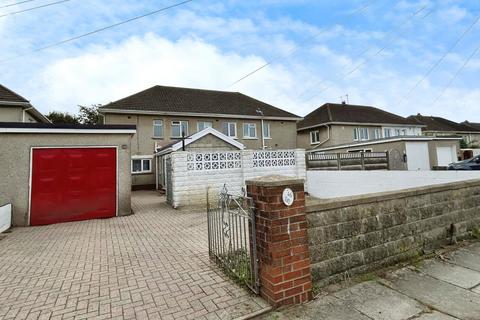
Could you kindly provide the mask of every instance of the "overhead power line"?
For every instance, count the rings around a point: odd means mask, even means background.
[[[463,71],[473,58],[477,55],[480,50],[480,45],[476,47],[476,48],[464,62],[462,65],[456,72],[447,84],[436,98],[432,104],[432,107],[436,105],[436,103],[440,100],[443,95],[451,86],[458,77]]]
[[[32,2],[37,0],[23,0],[25,1],[20,1],[18,2],[5,5],[1,5],[0,8],[0,9],[14,6],[22,4]]]
[[[8,58],[0,59],[0,63],[3,63],[9,61],[31,54],[38,52],[57,46],[83,38],[97,33],[123,25],[128,23],[134,21],[166,11],[194,1],[195,0],[186,0],[181,2],[152,11],[126,20],[97,29],[89,32],[66,39],[60,41],[49,45],[43,46],[21,54]]]
[[[354,67],[345,73],[337,79],[339,81],[344,79],[353,74],[359,70],[364,66],[369,63],[372,59],[378,56],[389,47],[392,43],[406,32],[405,30],[404,32],[400,32],[396,34],[394,32],[390,32],[387,37],[394,36],[393,38],[389,40],[386,44],[379,49],[371,56],[365,59]],[[424,6],[419,9],[410,15],[406,21],[401,25],[403,26],[410,22],[414,18],[424,11],[427,8]],[[303,102],[307,102],[311,100],[334,86],[334,84],[330,84]],[[421,19],[424,19],[430,15],[433,11],[431,10],[421,17]],[[370,50],[366,50],[361,53],[361,55],[365,54]]]
[[[1,18],[5,17],[22,13],[34,10],[51,6],[55,5],[60,4],[71,1],[72,0],[61,0],[55,2],[49,3],[42,5],[21,10],[0,15],[0,19]]]
[[[402,104],[407,101],[413,93],[430,75],[444,60],[457,46],[465,37],[475,26],[480,20],[480,14],[460,36],[456,40],[440,58],[440,59],[435,62],[431,67],[423,76],[408,92],[401,100],[398,104],[398,106],[404,105]]]
[[[313,40],[322,34],[326,32],[326,30],[322,30],[312,35],[306,39],[300,44],[291,49],[286,55],[279,55],[269,61],[243,76],[229,85],[227,89],[233,86],[250,77],[272,64],[272,63],[281,59],[284,59],[289,57],[295,53],[303,46],[309,42]],[[363,6],[349,14],[346,16],[353,16],[360,13],[364,11],[374,3],[379,0],[372,0]]]

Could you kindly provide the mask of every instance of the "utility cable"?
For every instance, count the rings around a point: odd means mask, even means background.
[[[300,44],[291,49],[286,55],[279,55],[269,61],[243,76],[229,85],[226,89],[230,88],[235,85],[248,78],[272,64],[274,62],[279,60],[288,58],[298,51],[300,48],[316,38],[322,34],[326,32],[326,30],[322,30],[309,37]],[[346,16],[353,16],[360,13],[364,11],[374,3],[379,0],[374,0],[369,2],[363,6],[349,14]]]
[[[104,27],[79,35],[75,36],[71,38],[65,39],[55,43],[34,49],[30,51],[8,58],[0,59],[0,63],[2,63],[16,59],[25,56],[38,52],[70,42],[92,35],[100,32],[120,26],[128,23],[134,21],[174,8],[195,1],[193,0],[186,0],[154,11],[138,16]]]
[[[465,37],[475,26],[480,20],[480,14],[460,36],[449,48],[431,67],[424,75],[408,92],[401,100],[397,105],[398,106],[404,105],[402,104],[407,101],[413,93],[430,75],[444,60],[450,52],[454,50],[456,47]]]
[[[25,1],[20,1],[18,2],[5,5],[0,6],[0,9],[14,6],[22,4],[32,2],[37,0],[23,0]]]
[[[354,73],[370,62],[374,58],[380,55],[386,49],[396,40],[406,32],[406,31],[398,33],[394,37],[394,38],[389,41],[372,55],[361,62],[353,68],[344,74],[336,80],[340,81],[346,78]],[[423,6],[412,14],[409,17],[402,25],[406,25],[408,23],[414,18],[426,9],[426,6]],[[306,100],[304,102],[310,101],[314,98],[333,87],[335,84],[331,84],[321,90],[317,93],[310,97]],[[421,17],[421,19],[424,19],[430,15],[433,11],[431,10]],[[394,35],[393,31],[390,35]]]
[[[14,12],[12,12],[0,15],[0,19],[1,18],[5,17],[22,13],[34,10],[51,6],[64,3],[72,0],[60,0],[62,1],[58,1],[34,7],[29,8]]]

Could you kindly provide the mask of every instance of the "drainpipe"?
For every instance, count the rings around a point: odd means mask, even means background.
[[[22,114],[22,122],[25,122],[25,117],[26,111],[33,109],[32,105],[31,107],[29,107],[25,109],[23,109]]]
[[[262,146],[262,150],[265,150],[266,148],[265,144],[264,129],[264,115],[261,109],[259,107],[256,111],[261,117],[261,134]]]
[[[330,127],[327,123],[326,125],[321,125],[324,126],[327,128],[327,138],[323,141],[316,145],[314,148],[315,149],[324,144],[330,140]]]

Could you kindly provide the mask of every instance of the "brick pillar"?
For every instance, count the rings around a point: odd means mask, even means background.
[[[260,295],[275,307],[306,302],[312,298],[312,287],[305,204],[304,180],[278,176],[270,176],[246,181],[248,196],[252,197],[256,208],[256,246],[259,263]],[[293,203],[289,206],[285,205],[282,199],[282,194],[286,188],[290,188],[294,195]]]

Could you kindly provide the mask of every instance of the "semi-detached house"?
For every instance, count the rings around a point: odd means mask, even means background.
[[[155,187],[156,177],[156,168],[153,160],[155,152],[173,143],[181,140],[183,136],[187,137],[206,128],[212,128],[238,141],[248,149],[296,149],[296,125],[301,118],[296,115],[237,92],[228,92],[174,87],[162,86],[155,86],[148,89],[103,106],[100,110],[104,117],[104,124],[133,124],[137,126],[137,132],[132,141],[132,155],[131,164],[133,189],[149,189]]]
[[[422,134],[422,129],[423,125],[416,122],[371,106],[364,106],[356,105],[327,103],[305,116],[303,120],[298,123],[298,147],[309,149],[318,149],[332,146],[383,139],[401,136],[418,136]]]

